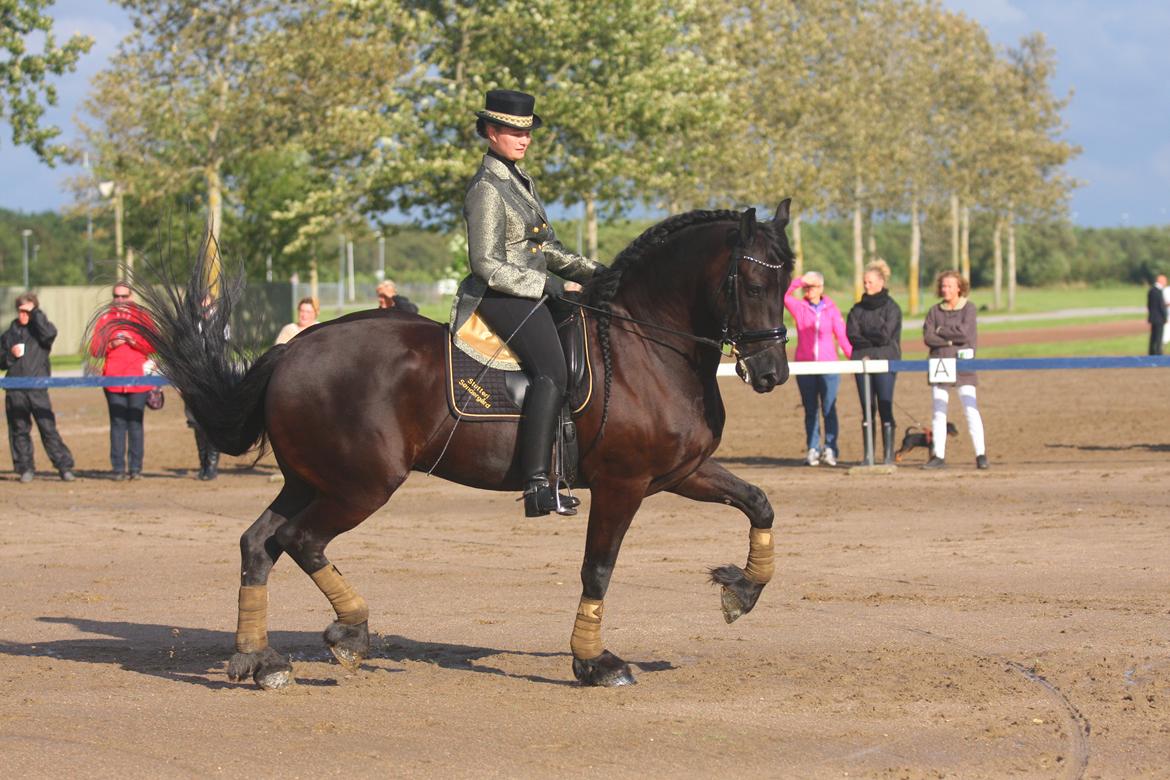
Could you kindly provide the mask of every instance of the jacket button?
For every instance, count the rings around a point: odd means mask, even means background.
[[[537,249],[536,247],[532,247],[530,252],[534,254],[537,253]]]
[[[547,228],[547,223],[542,223],[541,227],[542,229]]]
[[[536,233],[541,229],[535,226],[532,229],[533,234],[534,233]]]

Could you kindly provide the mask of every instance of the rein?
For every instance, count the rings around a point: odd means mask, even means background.
[[[739,346],[764,341],[776,341],[787,343],[787,328],[782,324],[775,328],[750,331],[739,330],[732,332],[730,328],[730,322],[733,316],[739,319],[738,276],[738,264],[740,260],[747,260],[770,269],[777,270],[782,268],[784,264],[773,264],[758,259],[752,255],[743,254],[731,260],[724,284],[729,302],[728,311],[723,320],[720,340],[712,339],[632,317],[622,315],[575,300],[573,304],[600,314],[669,333],[715,349],[721,353],[731,356],[739,356]],[[730,347],[730,351],[725,352],[725,347]]]

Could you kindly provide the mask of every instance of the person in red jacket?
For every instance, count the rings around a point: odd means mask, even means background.
[[[146,373],[145,364],[154,349],[141,329],[154,326],[145,311],[132,302],[132,290],[126,282],[118,282],[112,287],[113,301],[95,323],[90,348],[92,356],[104,360],[102,376],[142,376]],[[141,477],[144,454],[144,435],[143,420],[149,384],[104,387],[110,422],[110,458],[115,480],[137,479]]]

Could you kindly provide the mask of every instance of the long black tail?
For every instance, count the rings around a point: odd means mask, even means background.
[[[150,324],[125,323],[139,331],[154,345],[157,367],[179,391],[200,426],[218,450],[236,456],[259,446],[262,451],[265,445],[264,400],[269,380],[286,347],[276,346],[253,361],[244,347],[231,340],[232,312],[242,299],[245,275],[242,266],[227,270],[222,262],[211,259],[218,255],[218,246],[209,253],[207,241],[191,259],[186,281],[180,281],[169,242],[160,241],[159,251],[144,260],[130,282],[143,309],[149,314]]]

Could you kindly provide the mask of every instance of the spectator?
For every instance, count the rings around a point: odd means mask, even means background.
[[[45,451],[63,481],[73,481],[74,458],[58,432],[47,388],[37,389],[7,389],[5,403],[10,447],[14,468],[22,483],[32,482],[35,473],[33,448],[31,436],[32,420],[36,423]],[[35,293],[27,292],[16,298],[17,317],[0,337],[0,368],[6,369],[9,377],[49,377],[51,373],[49,356],[58,331],[39,307],[39,302]]]
[[[153,329],[153,324],[145,311],[132,302],[133,295],[129,283],[119,282],[112,287],[113,301],[99,317],[93,329],[90,351],[94,357],[104,360],[102,376],[143,376],[146,372],[144,365],[153,349],[143,331]],[[110,457],[114,480],[137,479],[141,477],[144,455],[144,439],[143,416],[150,385],[118,385],[104,388],[110,420]]]
[[[1170,319],[1170,286],[1164,286],[1162,290],[1163,299],[1165,304],[1168,319]],[[1165,346],[1170,343],[1170,329],[1164,328],[1162,337],[1163,351],[1165,350]]]
[[[895,300],[890,296],[886,285],[890,276],[889,265],[879,259],[867,265],[863,278],[864,293],[861,299],[850,311],[847,321],[847,337],[853,349],[852,359],[872,359],[901,360],[901,348],[902,312]],[[893,401],[896,373],[870,374],[871,397],[870,401],[871,419],[875,409],[881,421],[883,453],[882,459],[885,464],[894,464],[895,433],[896,427],[893,412]],[[864,418],[866,405],[864,375],[855,376],[863,417],[863,453],[866,442],[870,440],[870,431]]]
[[[297,313],[297,321],[286,324],[280,331],[275,341],[276,345],[285,344],[302,331],[318,323],[319,305],[313,297],[304,297],[298,302]]]
[[[822,274],[811,270],[792,283],[785,296],[785,306],[794,318],[798,341],[795,353],[796,361],[837,361],[837,345],[848,358],[852,355],[852,346],[847,338],[845,324],[837,305],[824,294],[824,279]],[[839,453],[836,405],[840,376],[836,374],[800,375],[796,377],[804,409],[807,451],[806,462],[810,467],[821,463],[835,467]],[[818,413],[824,417],[824,443],[820,450],[820,430]],[[797,298],[794,292],[801,290],[802,297]]]
[[[218,473],[218,463],[220,454],[199,424],[189,406],[184,400],[184,413],[187,425],[193,432],[200,464],[200,469],[196,478],[202,481],[216,480]],[[199,332],[204,333],[204,323],[212,319],[215,311],[214,300],[209,293],[201,301],[203,321],[199,323]],[[225,324],[223,331],[225,341],[230,339],[230,325]]]
[[[1148,355],[1163,355],[1163,334],[1167,320],[1167,310],[1163,291],[1167,286],[1167,277],[1163,274],[1158,274],[1147,295],[1148,321],[1151,327]]]
[[[419,310],[417,306],[404,296],[398,295],[395,283],[390,280],[384,280],[377,285],[376,290],[378,301],[378,308],[383,309],[395,308],[406,313],[418,314]]]
[[[936,283],[936,293],[943,299],[930,309],[925,319],[923,329],[925,342],[931,358],[973,358],[977,344],[976,306],[968,300],[969,282],[956,270],[947,270],[939,274]],[[922,468],[929,469],[945,469],[946,429],[950,384],[956,384],[960,400],[964,408],[975,453],[977,469],[988,469],[989,465],[985,452],[984,430],[976,399],[976,373],[959,369],[954,383],[937,383],[932,385],[933,406],[932,433],[934,454]]]

